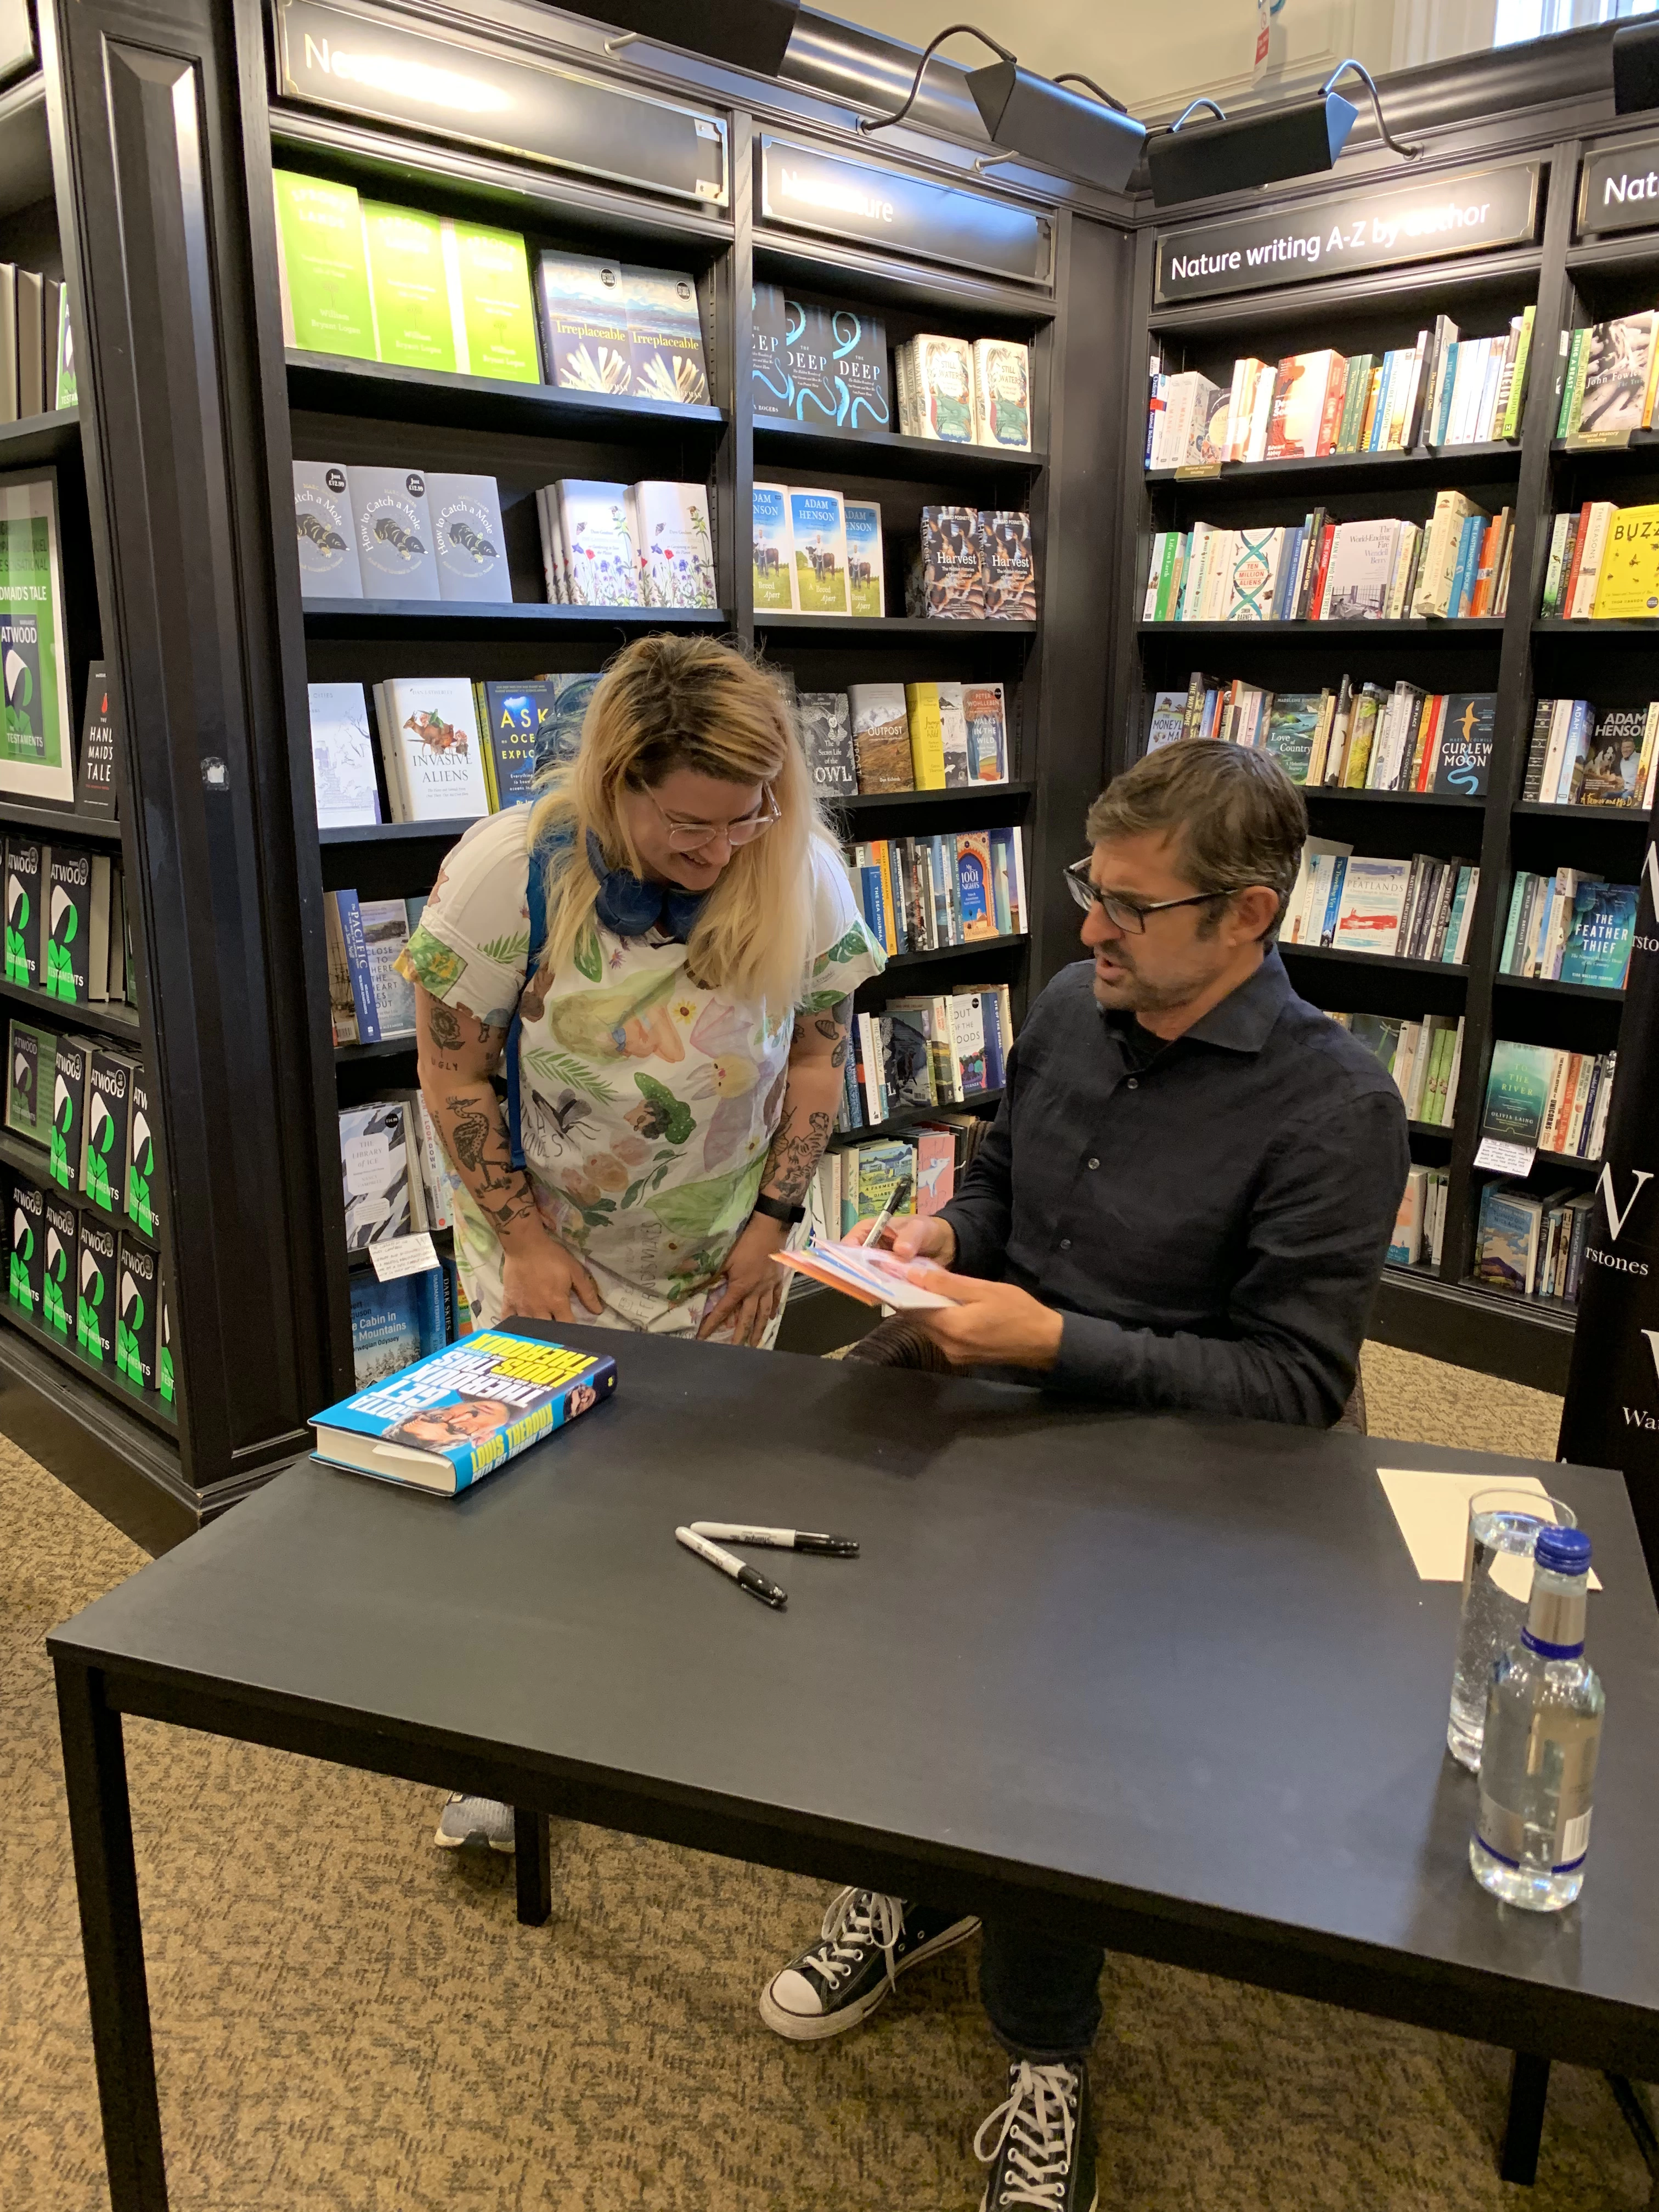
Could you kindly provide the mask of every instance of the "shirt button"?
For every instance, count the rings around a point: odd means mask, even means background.
[[[1072,1240],[1068,1238],[1062,1238],[1060,1243],[1060,1250],[1067,1251],[1072,1248]]]
[[[1099,1158],[1091,1157],[1087,1162],[1087,1168],[1091,1170],[1097,1170],[1100,1164]]]
[[[1132,1091],[1137,1090],[1139,1086],[1139,1077],[1130,1077],[1127,1081],[1127,1088]]]

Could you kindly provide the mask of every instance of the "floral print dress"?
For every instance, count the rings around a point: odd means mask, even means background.
[[[769,1021],[764,1008],[694,983],[687,973],[685,945],[653,933],[638,940],[588,927],[565,967],[525,978],[528,946],[526,805],[481,819],[449,854],[399,967],[434,998],[503,1029],[520,1009],[520,1114],[526,1171],[547,1226],[591,1271],[606,1303],[601,1322],[667,1334],[696,1330],[732,1243],[750,1218],[782,1104],[795,1014],[836,1005],[885,964],[835,854],[817,843],[812,850],[815,958],[795,1007]],[[456,1258],[475,1322],[491,1326],[501,1317],[503,1250],[482,1212],[458,1182],[454,1188]]]

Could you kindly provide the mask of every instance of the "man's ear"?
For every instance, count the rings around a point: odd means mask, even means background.
[[[1273,927],[1279,915],[1280,903],[1279,894],[1266,885],[1253,885],[1236,895],[1232,910],[1239,943],[1259,939]]]

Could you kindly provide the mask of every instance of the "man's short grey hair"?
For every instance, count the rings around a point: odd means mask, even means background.
[[[1181,739],[1147,755],[1111,784],[1090,808],[1086,828],[1090,844],[1142,835],[1177,833],[1183,872],[1198,891],[1261,884],[1278,893],[1279,916],[1295,884],[1309,825],[1304,799],[1275,757],[1263,751],[1224,742]]]

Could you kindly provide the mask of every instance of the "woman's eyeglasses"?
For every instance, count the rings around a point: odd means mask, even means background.
[[[644,793],[656,809],[665,825],[671,850],[682,853],[697,850],[723,837],[732,850],[755,841],[781,818],[781,812],[770,787],[763,785],[763,802],[753,812],[722,825],[690,822],[669,815],[647,788]]]
[[[1126,933],[1145,933],[1146,917],[1152,914],[1207,902],[1250,886],[1241,884],[1170,900],[1138,903],[1116,894],[1102,891],[1090,881],[1087,872],[1091,863],[1086,860],[1073,863],[1063,871],[1065,883],[1075,903],[1086,914],[1098,907],[1114,927]]]

